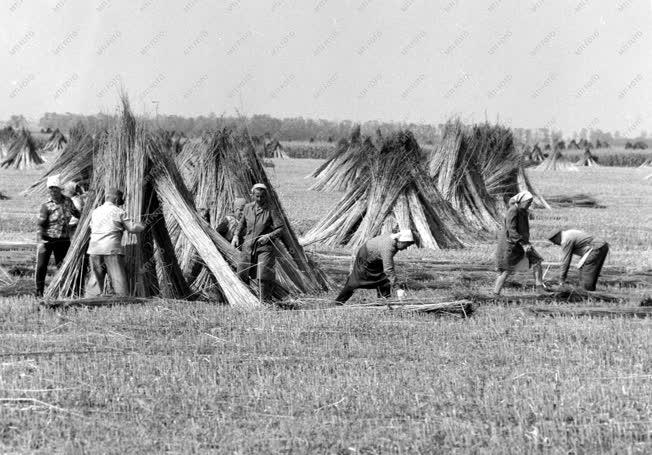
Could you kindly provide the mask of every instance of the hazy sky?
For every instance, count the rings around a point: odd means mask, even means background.
[[[153,113],[158,100],[160,113],[185,115],[242,113],[336,119],[408,121],[439,124],[455,114],[467,120],[497,120],[516,127],[550,127],[568,132],[586,127],[635,135],[644,129],[652,132],[652,3],[648,0],[450,0],[446,1],[406,0],[237,0],[220,2],[207,0],[2,0],[0,16],[0,120],[17,112],[36,119],[46,112],[94,113],[115,111],[118,87],[125,87],[136,111]]]

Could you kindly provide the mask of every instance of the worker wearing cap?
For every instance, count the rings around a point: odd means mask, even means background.
[[[108,272],[116,296],[125,296],[129,294],[129,289],[125,266],[125,252],[122,243],[123,232],[139,233],[144,230],[144,225],[133,221],[129,219],[125,210],[119,207],[124,204],[123,191],[112,187],[106,194],[104,204],[93,210],[91,214],[90,227],[91,233],[87,252],[90,257],[91,271],[96,285],[87,287],[86,294],[89,298],[103,292],[105,277]]]
[[[48,264],[52,254],[54,254],[56,267],[60,267],[66,255],[70,245],[69,223],[71,218],[81,216],[72,201],[62,193],[62,185],[58,175],[48,177],[46,184],[48,188],[49,198],[41,207],[37,224],[39,229],[38,238],[36,274],[35,272],[36,295],[39,297],[43,295]]]
[[[269,201],[268,189],[264,184],[256,183],[251,190],[253,202],[246,204],[232,240],[232,245],[237,248],[241,245],[241,257],[238,266],[238,275],[247,284],[251,278],[256,278],[259,283],[261,299],[265,301],[271,301],[274,286],[276,247],[273,242],[282,235],[284,223],[277,211],[272,207]]]
[[[413,232],[409,230],[404,230],[394,234],[377,236],[365,242],[358,250],[351,271],[343,288],[335,300],[339,305],[345,303],[352,295],[355,289],[361,288],[366,289],[376,289],[378,296],[387,298],[391,295],[392,289],[396,287],[396,276],[394,264],[394,257],[397,252],[405,249],[415,243]]]
[[[595,291],[598,278],[602,269],[607,255],[609,251],[609,244],[602,240],[595,238],[591,235],[583,231],[574,229],[566,230],[556,229],[548,235],[548,240],[557,245],[562,247],[563,255],[559,282],[561,285],[565,284],[573,255],[581,257],[577,265],[579,270],[580,284],[585,290],[591,291]]]

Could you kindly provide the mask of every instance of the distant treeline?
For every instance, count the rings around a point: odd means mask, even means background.
[[[349,137],[356,123],[348,120],[339,121],[306,119],[302,117],[286,118],[281,119],[265,115],[254,115],[246,118],[230,117],[219,117],[213,113],[207,116],[188,117],[164,114],[148,119],[155,126],[189,136],[199,136],[204,132],[223,126],[241,128],[246,125],[251,134],[257,136],[267,135],[282,141],[336,142],[340,139]],[[432,124],[367,121],[361,124],[362,135],[375,135],[379,131],[384,135],[402,129],[410,129],[422,145],[433,145],[441,137],[445,123]],[[101,128],[111,120],[112,116],[104,114],[86,115],[67,113],[46,113],[39,119],[38,126],[43,129],[59,129],[65,133],[81,122],[88,129]],[[626,137],[617,132],[613,134],[596,129],[583,129],[565,138],[567,142],[573,140],[577,142],[584,140],[595,144],[599,142],[613,146],[623,147],[628,142],[643,141],[652,146],[652,141],[648,141],[644,131],[637,137]],[[517,141],[527,144],[544,144],[562,140],[561,133],[549,128],[512,128]],[[24,116],[13,115],[7,124],[18,124],[24,121]]]

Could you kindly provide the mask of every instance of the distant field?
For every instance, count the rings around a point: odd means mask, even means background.
[[[596,149],[591,152],[599,158],[599,164],[606,166],[625,167],[636,167],[646,162],[652,161],[652,149],[642,150],[628,150],[621,147],[614,147],[607,149]],[[335,152],[337,142],[314,142],[288,141],[282,143],[285,150],[291,158],[300,158],[327,159]],[[584,150],[566,150],[562,152],[564,156],[574,161],[578,160],[583,156]],[[432,145],[421,144],[426,153],[430,152],[435,146]]]
[[[37,311],[32,296],[0,297],[0,446],[2,452],[123,452],[330,453],[650,453],[652,449],[652,323],[649,319],[536,317],[525,310],[522,296],[532,295],[532,278],[522,275],[506,291],[508,302],[483,306],[469,319],[406,314],[397,310],[341,309],[311,311],[260,311],[244,314],[208,303],[154,301],[149,305],[60,312]],[[652,273],[652,181],[643,181],[646,169],[601,167],[569,172],[528,171],[531,178],[544,195],[585,193],[594,197],[607,208],[569,208],[533,211],[531,226],[536,246],[548,262],[560,259],[560,252],[541,239],[553,226],[578,227],[609,240],[612,248],[600,288],[622,297],[624,305],[635,305],[651,290],[648,283],[628,279],[633,272]],[[410,251],[398,254],[398,274],[413,296],[427,300],[452,298],[463,293],[487,293],[492,284],[493,241],[482,239],[460,251]],[[276,160],[268,171],[294,227],[303,233],[336,204],[341,194],[308,192],[312,180],[305,178],[322,160]],[[43,197],[18,195],[40,173],[0,170],[0,189],[12,199],[0,202],[0,239],[32,241],[36,211]],[[345,282],[350,250],[308,250],[338,286]],[[360,304],[374,297],[372,292],[360,291],[351,301]],[[30,290],[31,278],[19,278],[20,289]],[[33,267],[33,256],[20,259],[26,268]],[[310,298],[333,298],[337,289]]]

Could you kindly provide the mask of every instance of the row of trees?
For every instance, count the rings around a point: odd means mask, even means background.
[[[150,118],[151,122],[161,128],[194,137],[219,126],[247,126],[251,134],[258,136],[267,134],[280,140],[291,141],[335,141],[350,134],[354,126],[354,122],[348,120],[338,121],[306,119],[302,117],[286,118],[281,119],[265,115],[255,115],[247,118],[229,117],[219,117],[212,113],[207,116],[189,117],[174,115],[162,115]],[[368,121],[361,124],[362,134],[374,135],[379,130],[383,135],[403,128],[409,128],[421,143],[430,144],[442,135],[445,123],[433,124],[397,123]],[[50,112],[44,114],[39,121],[38,126],[43,129],[59,129],[66,132],[79,123],[90,129],[101,127],[109,122],[112,116],[106,114],[84,115],[69,113],[58,113]],[[569,143],[572,139],[577,143],[584,141],[594,144],[601,143],[622,146],[627,142],[646,141],[647,133],[643,130],[638,138],[622,138],[619,132],[612,133],[594,129],[584,128],[567,139]],[[529,129],[512,128],[518,141],[529,144],[559,142],[563,139],[561,132],[548,128]],[[28,123],[22,115],[12,115],[6,125],[22,129]]]

